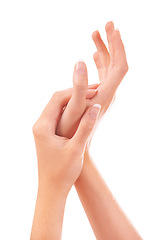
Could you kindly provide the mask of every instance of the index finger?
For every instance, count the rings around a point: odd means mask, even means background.
[[[67,89],[69,90],[65,90],[54,93],[52,97],[46,106],[41,115],[40,118],[42,118],[48,121],[49,125],[51,122],[52,126],[52,130],[55,132],[56,132],[57,120],[61,114],[63,110],[64,107],[66,106],[72,95],[73,90],[71,89]]]

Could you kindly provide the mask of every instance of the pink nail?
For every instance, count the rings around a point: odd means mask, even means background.
[[[80,61],[82,62],[78,62],[76,65],[76,69],[75,69],[77,73],[79,73],[84,74],[86,70],[86,68],[84,62]]]

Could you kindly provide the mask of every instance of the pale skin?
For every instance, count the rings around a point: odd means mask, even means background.
[[[98,103],[102,106],[101,113],[102,116],[107,110],[112,100],[117,89],[123,78],[128,70],[128,66],[125,52],[123,43],[121,39],[119,31],[114,29],[114,26],[112,22],[106,24],[105,28],[107,36],[109,51],[102,40],[98,31],[96,31],[92,34],[92,38],[96,46],[97,50],[93,56],[98,71],[100,83],[97,94],[91,99],[87,101],[85,99],[85,92],[88,86],[87,71],[86,66],[83,64],[80,65],[84,68],[84,73],[79,77],[79,81],[76,81],[77,79],[75,72],[73,78],[73,95],[60,121],[57,131],[59,135],[66,136],[72,136],[76,128],[76,126],[73,127],[73,121],[72,112],[75,116],[75,121],[78,120],[87,107],[96,103]],[[78,125],[78,121],[75,125],[79,126]],[[78,103],[78,108],[76,107]],[[80,92],[81,94],[81,99],[80,96]],[[80,80],[83,79],[83,81]]]
[[[89,149],[91,138],[93,134],[92,130],[96,123],[96,118],[92,119],[88,118],[88,122],[90,126],[89,130],[85,121],[87,113],[91,109],[93,105],[97,103],[101,105],[101,110],[98,116],[98,120],[103,116],[113,99],[117,88],[128,70],[127,62],[124,48],[119,31],[114,29],[113,22],[108,22],[105,27],[108,43],[108,50],[103,42],[98,31],[94,32],[92,36],[94,42],[97,48],[97,52],[93,55],[98,71],[100,83],[88,87],[87,68],[83,62],[79,62],[74,69],[73,80],[73,90],[66,90],[71,95],[66,100],[65,104],[61,104],[64,108],[60,110],[56,116],[59,125],[54,124],[54,137],[58,144],[62,145],[62,149],[54,147],[56,149],[53,154],[48,147],[48,138],[40,137],[45,133],[36,134],[43,128],[41,124],[44,115],[43,113],[34,128],[35,136],[35,140],[41,138],[43,145],[39,143],[35,146],[39,149],[45,145],[44,151],[37,150],[38,163],[39,169],[39,187],[35,212],[32,230],[31,239],[61,239],[61,235],[63,218],[65,203],[66,198],[71,187],[74,184],[78,194],[91,225],[97,240],[140,240],[142,239],[132,225],[118,205],[100,174],[99,173],[93,163],[89,153]],[[67,165],[68,162],[67,157],[72,155],[73,158],[79,159],[79,166],[72,163],[77,170],[73,178],[71,169]],[[62,157],[62,150],[65,144],[73,147],[66,150],[65,154],[66,158]],[[61,170],[57,164],[57,158],[63,159],[64,165]],[[79,143],[81,143],[80,151],[75,151],[79,145],[74,140],[77,135],[79,136]],[[46,163],[45,155],[48,155],[47,151],[52,154],[47,160],[48,168],[44,167]],[[55,104],[52,98],[50,105]],[[50,162],[54,154],[54,161]],[[63,137],[58,139],[57,134]],[[60,149],[60,154],[56,154]],[[51,111],[50,107],[47,112]],[[57,170],[59,174],[57,178]],[[79,132],[84,134],[78,134]]]
[[[45,108],[40,117],[33,127],[33,131],[35,140],[38,164],[38,173],[39,181],[37,198],[31,234],[31,240],[37,239],[46,240],[54,239],[57,240],[61,239],[62,225],[66,198],[72,186],[79,176],[83,166],[84,150],[89,136],[95,124],[97,116],[100,110],[99,106],[93,106],[87,109],[81,120],[78,128],[74,135],[71,139],[64,137],[57,136],[56,133],[57,121],[62,112],[63,108],[65,107],[72,95],[72,91],[71,89],[54,94],[50,101]]]

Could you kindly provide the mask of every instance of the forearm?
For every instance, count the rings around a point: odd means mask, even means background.
[[[30,240],[59,240],[61,239],[62,227],[64,211],[66,199],[67,196],[54,188],[46,187],[39,187],[38,191],[36,204],[35,211],[32,228]]]
[[[108,239],[117,240],[141,240],[141,238],[131,224],[116,202],[110,191],[107,186],[103,179],[92,162],[89,156],[86,151],[85,156],[84,165],[80,176],[77,180],[75,184],[76,189],[82,204],[87,215],[97,240],[104,240]]]

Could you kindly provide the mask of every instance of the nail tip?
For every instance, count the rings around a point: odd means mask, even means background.
[[[94,104],[91,108],[89,113],[92,118],[96,119],[98,116],[100,112],[101,105],[99,104]]]
[[[101,105],[99,104],[95,104],[92,106],[100,109],[101,109]]]
[[[84,61],[80,61],[76,63],[76,69],[75,67],[76,72],[83,73],[85,73],[86,69],[86,67]]]

